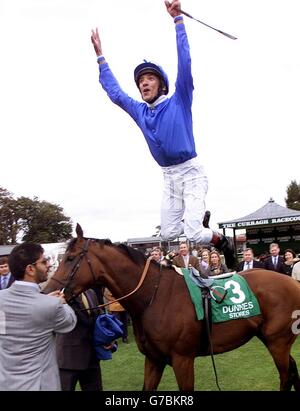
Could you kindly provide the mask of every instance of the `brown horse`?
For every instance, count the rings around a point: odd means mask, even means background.
[[[180,390],[194,390],[194,357],[209,355],[205,325],[203,321],[198,321],[184,279],[171,268],[165,267],[161,268],[159,264],[151,262],[145,279],[138,291],[123,300],[122,304],[131,315],[136,341],[139,349],[145,356],[144,390],[156,390],[167,364],[172,366]],[[214,354],[223,353],[239,347],[256,335],[265,344],[272,356],[280,376],[280,390],[289,390],[294,386],[295,390],[300,391],[300,381],[296,364],[289,352],[297,336],[292,331],[292,313],[300,308],[300,284],[287,276],[262,269],[248,270],[242,274],[255,294],[260,305],[261,315],[244,319],[237,319],[212,325],[212,341]],[[139,282],[146,260],[142,253],[124,245],[114,245],[108,240],[84,239],[81,227],[77,226],[77,238],[72,240],[60,265],[46,287],[45,292],[65,288],[65,295],[68,300],[92,286],[107,286],[114,296],[118,298],[130,293]]]

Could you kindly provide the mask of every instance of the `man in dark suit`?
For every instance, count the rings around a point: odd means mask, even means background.
[[[15,280],[14,276],[11,273],[9,267],[8,261],[8,257],[1,257],[0,260],[0,290],[5,289],[10,287],[11,285]]]
[[[279,257],[280,250],[279,245],[276,243],[271,243],[270,246],[269,250],[271,255],[264,261],[264,267],[265,269],[275,271],[281,273],[286,274],[283,264],[283,259],[280,255]]]
[[[254,260],[253,250],[250,248],[246,248],[243,252],[243,261],[242,261],[238,264],[237,269],[236,271],[239,272],[244,271],[255,268],[263,268],[263,264],[261,262]]]
[[[179,248],[179,255],[173,258],[173,264],[178,267],[183,268],[188,268],[192,266],[193,267],[200,271],[199,262],[198,258],[193,256],[194,255],[190,255],[188,246],[186,242],[181,242]]]
[[[77,322],[76,326],[70,333],[57,335],[56,342],[57,357],[59,369],[62,391],[75,391],[77,382],[79,382],[82,391],[98,391],[102,390],[102,384],[101,371],[100,367],[93,344],[93,334],[96,317],[99,313],[99,310],[86,310],[86,308],[97,307],[99,304],[95,291],[90,289],[78,296],[72,306],[77,316]]]

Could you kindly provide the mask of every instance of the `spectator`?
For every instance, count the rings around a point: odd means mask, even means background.
[[[6,257],[1,257],[0,260],[0,290],[2,290],[11,286],[11,285],[14,281],[15,280],[13,275],[11,274],[8,263],[8,258]]]
[[[200,259],[201,257],[200,264],[200,266],[201,264],[204,270],[208,269],[210,262],[210,251],[208,249],[204,248],[200,253]]]
[[[283,258],[279,255],[280,251],[279,245],[276,243],[272,243],[269,248],[270,254],[270,256],[266,259],[264,263],[264,267],[265,269],[275,271],[281,273],[286,274],[283,265]]]
[[[238,264],[237,269],[236,271],[239,272],[255,268],[263,268],[263,264],[259,261],[254,260],[254,256],[253,251],[251,248],[246,248],[243,252],[243,261],[242,261]]]
[[[186,242],[181,242],[179,248],[179,255],[173,258],[173,264],[178,267],[185,268],[193,267],[200,271],[199,262],[198,258],[191,255],[190,255],[188,246]]]
[[[283,264],[283,268],[285,272],[285,274],[291,276],[294,264],[300,260],[297,258],[296,257],[296,253],[291,249],[286,249],[284,252]]]
[[[202,224],[209,225],[205,220],[205,198],[208,187],[208,181],[202,165],[199,164],[195,147],[192,123],[193,80],[191,69],[191,61],[188,40],[181,11],[181,4],[179,0],[165,1],[167,11],[174,21],[176,33],[178,64],[178,69],[175,92],[171,97],[167,97],[169,90],[169,83],[167,75],[161,67],[146,60],[134,69],[134,79],[141,95],[143,103],[136,101],[127,95],[121,88],[113,74],[103,54],[101,40],[97,29],[92,31],[91,39],[93,44],[99,66],[99,81],[111,100],[129,114],[140,128],[146,140],[152,155],[161,168],[164,176],[164,190],[161,211],[161,237],[167,241],[177,238],[184,232],[188,239],[199,244],[205,244],[212,243],[218,249],[223,251],[228,266],[232,267],[235,262],[235,258],[233,242],[222,234],[211,230]],[[184,224],[181,222],[184,214]]]
[[[93,335],[96,318],[100,314],[100,310],[87,310],[87,308],[93,308],[99,305],[95,290],[89,289],[77,297],[72,305],[77,317],[77,323],[75,328],[70,332],[65,334],[57,335],[56,341],[57,357],[62,391],[75,391],[76,385],[79,382],[82,391],[98,391],[102,390],[102,384],[101,371],[94,347],[93,340]]]
[[[163,255],[162,250],[159,248],[157,247],[152,250],[150,255],[153,257],[153,260],[160,264],[164,266],[166,266],[168,262],[167,261]]]
[[[229,271],[226,265],[222,263],[220,255],[218,252],[219,251],[211,251],[210,256],[210,263],[208,272],[210,276],[220,275],[221,274],[226,273]]]
[[[123,325],[123,335],[122,340],[124,343],[128,343],[128,314],[127,312],[122,305],[118,302],[114,302],[115,298],[110,291],[106,287],[104,291],[104,296],[108,303],[109,302],[113,302],[109,305],[108,308],[108,312],[115,315],[122,323]]]
[[[61,389],[55,347],[55,334],[69,332],[76,326],[76,316],[73,310],[66,304],[63,293],[57,291],[47,295],[40,293],[39,283],[46,281],[50,265],[44,255],[44,251],[41,245],[23,243],[13,249],[9,257],[9,265],[15,280],[11,287],[0,292],[0,312],[1,316],[0,329],[0,390],[7,391],[56,391]]]

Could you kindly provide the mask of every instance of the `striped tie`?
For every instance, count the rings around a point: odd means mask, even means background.
[[[3,276],[2,275],[1,282],[1,288],[3,289],[7,288],[7,275]]]

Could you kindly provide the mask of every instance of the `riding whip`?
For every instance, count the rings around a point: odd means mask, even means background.
[[[229,38],[233,40],[235,40],[238,38],[234,36],[225,32],[215,28],[195,18],[188,13],[182,10],[181,9],[181,13],[186,16],[214,30]]]

